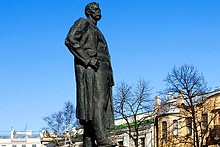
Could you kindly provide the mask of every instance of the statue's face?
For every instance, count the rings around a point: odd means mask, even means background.
[[[90,8],[90,12],[92,12],[90,14],[93,19],[97,21],[99,21],[100,20],[102,16],[101,15],[101,11],[98,5],[92,5],[94,6]]]

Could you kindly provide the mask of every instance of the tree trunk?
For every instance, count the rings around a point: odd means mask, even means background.
[[[134,140],[135,146],[136,147],[138,147],[138,137]]]
[[[196,122],[195,110],[193,104],[191,108],[192,110],[192,116],[193,122],[194,134],[193,132],[194,136],[194,145],[195,147],[199,147],[199,140],[197,127]]]

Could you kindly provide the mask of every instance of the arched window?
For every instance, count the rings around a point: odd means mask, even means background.
[[[201,122],[202,128],[202,133],[206,133],[207,132],[208,122],[208,114],[202,114]]]
[[[164,121],[162,123],[162,138],[166,138],[167,136],[167,123],[168,122]]]
[[[178,121],[177,120],[173,120],[173,135],[176,136],[178,135]]]
[[[192,117],[187,117],[186,120],[187,134],[188,135],[192,135]]]

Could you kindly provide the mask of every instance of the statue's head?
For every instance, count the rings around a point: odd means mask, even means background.
[[[94,20],[99,21],[100,20],[102,16],[101,15],[101,11],[99,7],[99,4],[95,2],[90,2],[92,3],[87,4],[85,8],[85,15],[88,17],[92,17]]]

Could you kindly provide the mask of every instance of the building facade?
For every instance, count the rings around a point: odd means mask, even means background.
[[[40,136],[40,132],[36,132],[36,133],[32,131],[15,131],[14,129],[9,132],[5,133],[1,135],[0,136],[0,147],[42,147],[41,142]]]
[[[134,141],[129,137],[127,128],[123,128],[125,129],[120,129],[112,131],[110,136],[111,140],[112,140],[120,147],[134,147]],[[147,126],[142,126],[139,131],[138,146],[141,147],[154,147],[154,134],[153,125],[152,123],[149,127]]]
[[[193,99],[193,104],[191,107],[182,93],[181,91],[177,97],[169,95],[167,101],[163,103],[160,102],[160,97],[156,97],[155,106],[155,119],[154,123],[155,135],[154,133],[155,138],[154,142],[156,147],[170,147],[174,146],[181,147],[186,147],[194,146],[198,142],[202,147],[210,146],[217,147],[220,142],[220,90],[215,90],[215,91],[194,97]],[[194,119],[192,119],[192,115],[191,109],[195,110]]]
[[[142,113],[144,114],[139,114],[137,115],[137,119],[140,120],[145,117],[147,118],[143,124],[142,123],[138,130],[139,133],[138,138],[138,146],[141,147],[154,147],[154,127],[152,113]],[[115,122],[115,126],[123,126],[124,124],[124,127],[117,129],[115,129],[111,130],[110,134],[110,138],[120,147],[134,147],[134,140],[130,137],[129,136],[128,131],[129,133],[128,128],[126,125],[126,121],[123,119],[116,119]],[[134,116],[130,116],[128,119],[129,123],[131,124],[134,122],[133,117]],[[135,136],[133,131],[131,135]]]
[[[82,142],[83,134],[83,129],[81,128],[77,129],[73,128],[74,129],[70,132],[63,132],[63,135],[59,137],[52,134],[48,134],[46,131],[42,133],[42,136],[41,141],[44,146],[49,147],[56,146],[60,146],[64,147],[66,146],[77,147],[81,147],[83,146]],[[138,136],[138,147],[154,147],[154,127],[152,113],[151,114],[145,113],[141,114],[138,114],[136,118],[139,120],[143,119],[145,117],[147,118],[140,126],[138,130],[139,135]],[[114,141],[117,145],[119,147],[134,147],[134,142],[130,136],[129,138],[128,131],[129,133],[128,128],[125,120],[123,119],[116,119],[115,122],[115,128],[109,131],[109,138]],[[129,124],[133,124],[134,121],[132,116],[128,117]],[[131,135],[135,136],[133,130]],[[149,117],[147,116],[152,115]]]

